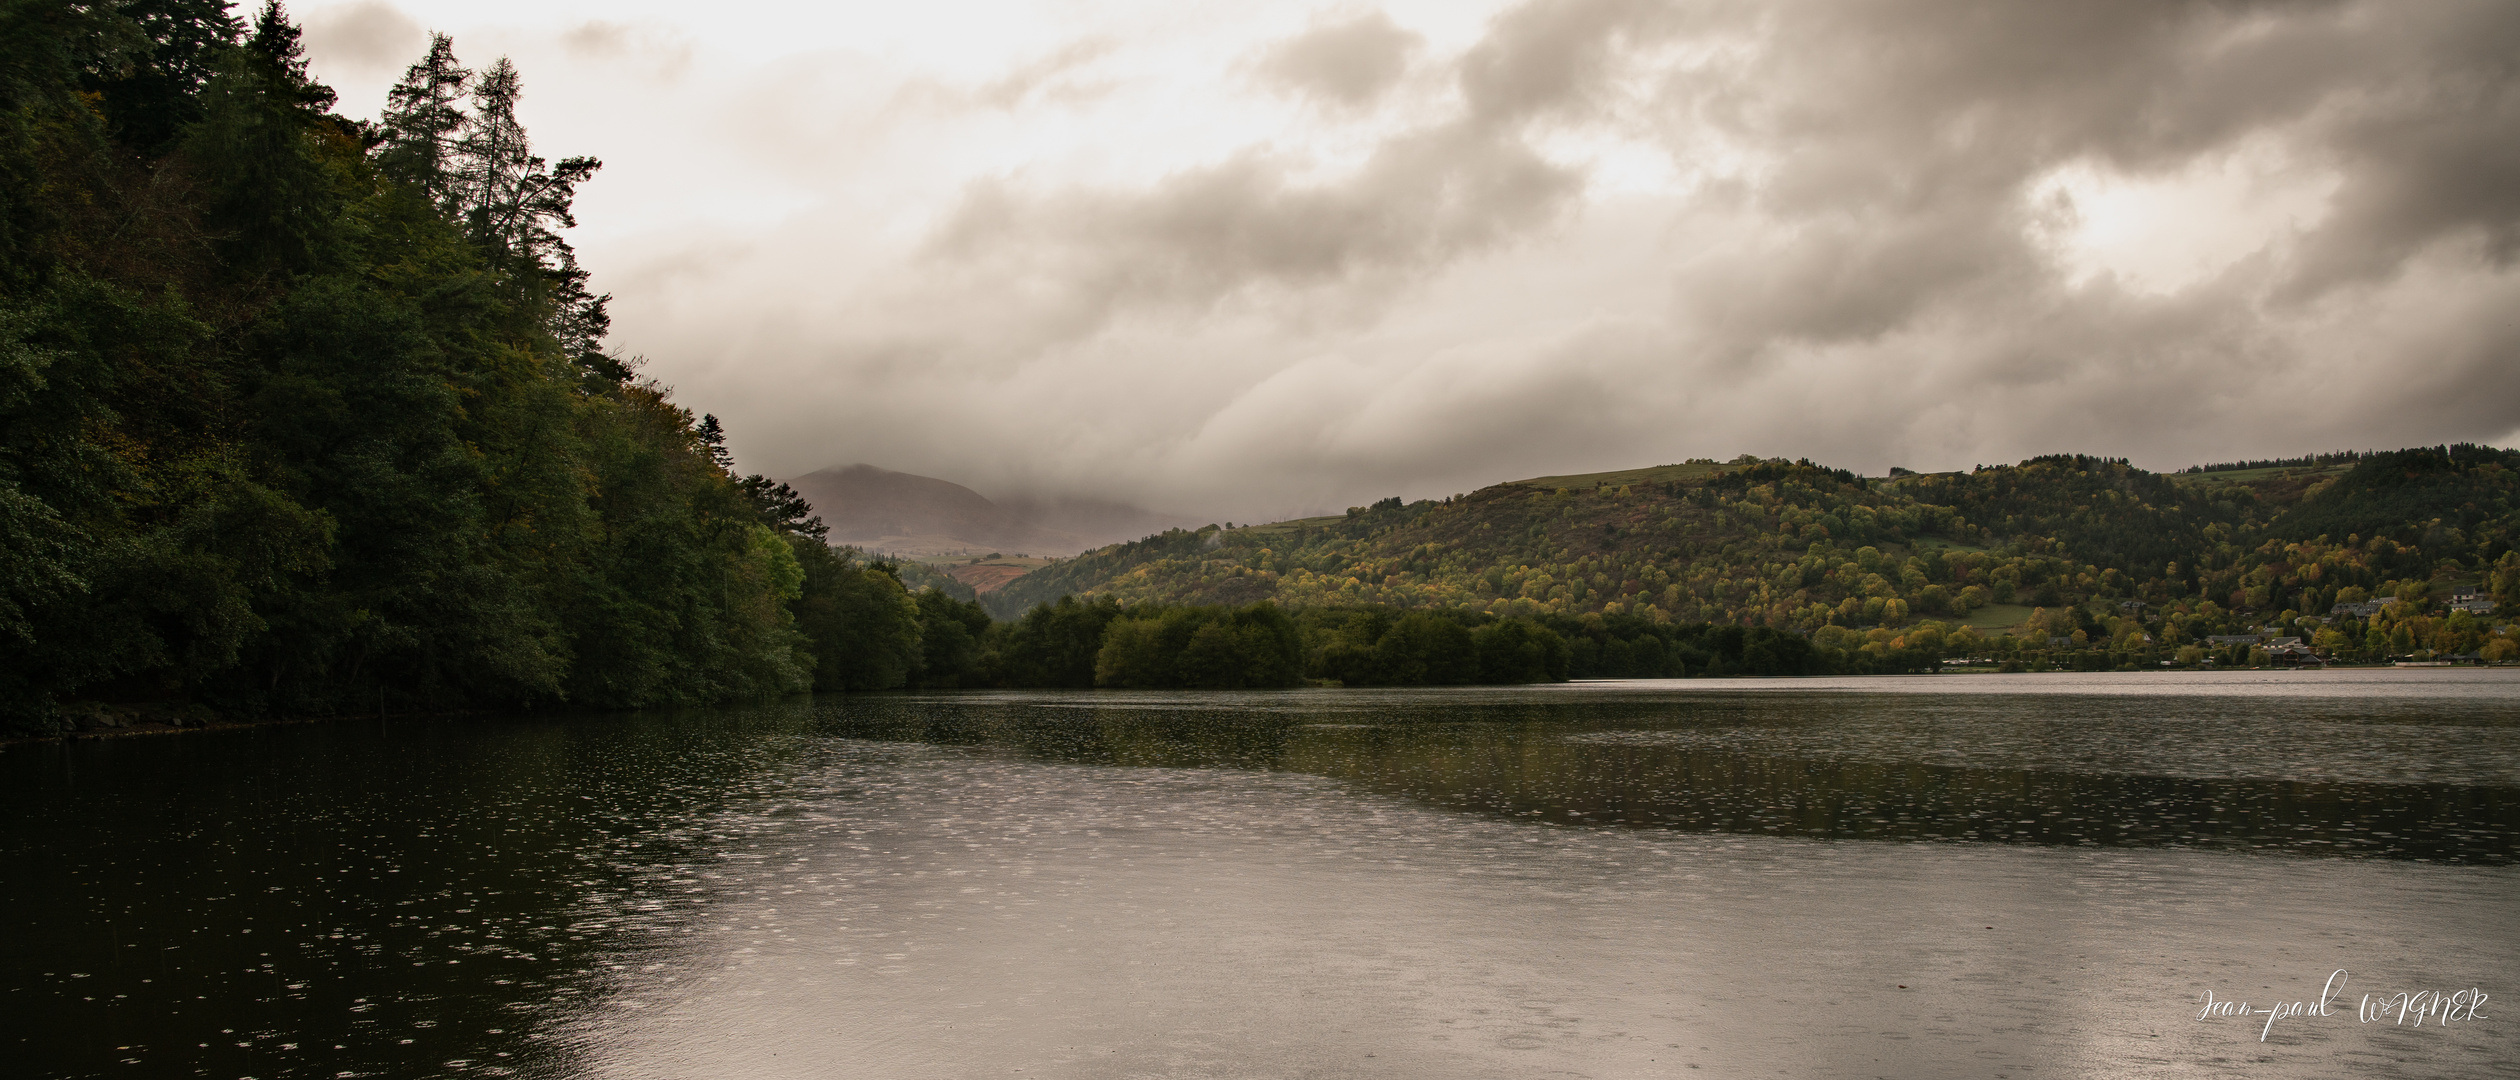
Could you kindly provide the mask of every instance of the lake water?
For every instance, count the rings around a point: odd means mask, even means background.
[[[338,722],[0,749],[0,1010],[13,1076],[1058,1077],[2520,1077],[2520,672],[2453,670],[1604,683],[1466,690],[868,695],[675,714]],[[2476,1016],[2359,1016],[2363,995],[2478,990]],[[2340,968],[2328,1015],[2198,1018],[2206,999],[2315,1004]]]

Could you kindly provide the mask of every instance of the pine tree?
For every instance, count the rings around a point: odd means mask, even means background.
[[[809,502],[789,485],[754,473],[738,481],[738,485],[751,500],[763,523],[776,531],[810,538],[819,541],[828,537],[828,526],[814,512]]]
[[[376,158],[389,176],[417,186],[440,208],[451,208],[457,193],[456,163],[471,121],[460,105],[475,76],[456,59],[449,35],[432,32],[429,53],[409,67],[391,91],[379,121],[386,139]]]
[[[551,313],[549,328],[570,361],[593,383],[617,385],[628,380],[630,368],[602,351],[601,340],[609,330],[608,295],[593,295],[569,245],[553,230],[575,226],[572,207],[576,187],[602,167],[595,157],[571,157],[550,168],[534,153],[516,112],[522,84],[512,63],[502,56],[472,84],[473,109],[466,128],[455,144],[456,165],[447,172],[457,209],[475,237],[519,276],[517,280]]]
[[[593,157],[571,157],[548,169],[544,160],[532,154],[529,140],[515,112],[522,86],[513,64],[502,56],[474,84],[471,127],[462,140],[462,191],[467,217],[477,237],[521,261],[545,264],[561,245],[551,228],[575,226],[571,209],[575,188],[602,167]]]
[[[726,438],[722,423],[712,414],[705,414],[694,430],[695,437],[706,449],[707,456],[722,470],[732,474],[733,464],[731,453],[726,446]]]
[[[217,57],[237,44],[243,28],[227,13],[227,0],[132,0],[117,6],[117,13],[130,21],[144,42],[131,50],[127,64],[97,64],[86,74],[85,85],[96,94],[119,139],[143,156],[154,157],[179,137],[185,126],[201,118],[199,94],[212,76]]]
[[[301,41],[303,31],[289,20],[279,0],[268,0],[257,17],[245,47],[258,59],[287,95],[301,108],[312,113],[326,112],[338,100],[332,88],[311,80]]]
[[[297,29],[275,0],[260,11],[244,47],[224,52],[216,73],[199,94],[201,120],[190,126],[183,146],[208,195],[205,215],[225,259],[257,276],[307,270],[323,257],[341,192],[323,158],[339,156],[348,144],[329,135],[346,131],[346,123],[324,112],[336,100],[332,89],[310,81]]]
[[[491,242],[508,238],[490,224],[494,218],[506,219],[531,165],[530,144],[514,110],[522,92],[516,68],[502,56],[473,83],[473,117],[459,144],[461,163],[458,167],[459,198],[466,218],[478,238]]]
[[[564,243],[556,243],[558,265],[551,270],[552,329],[566,356],[587,376],[616,385],[630,379],[631,368],[618,358],[604,352],[601,343],[609,330],[609,294],[592,294],[586,286],[591,275],[577,263],[572,249]]]

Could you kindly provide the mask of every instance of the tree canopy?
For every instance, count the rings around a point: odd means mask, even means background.
[[[242,715],[563,704],[611,707],[721,700],[826,687],[901,685],[920,671],[919,611],[896,575],[823,544],[821,527],[783,485],[733,475],[715,419],[701,423],[603,343],[610,319],[565,239],[576,190],[600,168],[592,156],[545,164],[516,118],[525,80],[505,58],[475,72],[436,34],[369,126],[333,113],[334,92],[310,79],[296,28],[276,3],[241,21],[215,1],[150,0],[115,6],[10,0],[0,13],[0,642],[0,729],[46,731],[63,705],[97,701]]]

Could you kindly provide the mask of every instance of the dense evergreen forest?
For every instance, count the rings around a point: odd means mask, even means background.
[[[717,422],[692,416],[603,345],[608,308],[560,235],[596,159],[538,157],[515,116],[523,79],[505,59],[472,71],[440,35],[402,78],[373,126],[332,113],[334,93],[309,79],[296,28],[276,5],[243,23],[217,0],[143,0],[115,5],[13,0],[0,9],[0,566],[0,732],[29,733],[131,712],[183,718],[562,704],[619,708],[903,682],[926,670],[920,623],[975,613],[911,597],[893,570],[833,550],[785,486],[732,475]]]
[[[2107,457],[2055,456],[1967,472],[1867,478],[1806,462],[1743,459],[1499,485],[1460,497],[1405,504],[1396,497],[1334,517],[1249,527],[1174,531],[1045,566],[984,599],[1002,613],[1068,593],[1135,604],[1275,603],[1289,609],[1451,613],[1527,619],[1568,642],[1574,677],[1696,674],[1745,668],[1742,651],[1706,648],[1710,629],[1788,634],[1809,652],[1791,664],[1769,655],[1748,667],[1764,671],[1890,672],[1928,670],[1962,659],[2009,667],[2113,668],[2266,662],[2262,649],[2214,637],[2302,638],[2331,660],[2374,661],[2395,657],[2520,658],[2508,621],[2520,604],[2520,453],[2477,445],[2448,446],[2225,465],[2195,473],[2153,474]]]

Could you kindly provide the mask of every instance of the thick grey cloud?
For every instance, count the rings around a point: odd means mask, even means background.
[[[1458,61],[1459,81],[1473,114],[1491,120],[1516,119],[1585,103],[1610,76],[1621,44],[1645,42],[1674,27],[1679,8],[1646,0],[1542,0],[1507,12],[1497,19],[1491,33]]]
[[[390,5],[373,0],[320,10],[304,20],[305,42],[310,51],[340,65],[398,72],[426,48],[426,33],[419,23]]]
[[[2019,235],[1999,218],[2039,170],[2082,157],[2136,173],[2177,165],[2258,132],[2277,132],[2302,156],[2343,175],[2332,212],[2283,273],[2288,296],[2388,274],[2428,243],[2465,231],[2486,242],[2497,267],[2508,261],[2520,212],[2520,109],[2520,17],[2505,5],[2135,3],[2080,5],[1990,5],[1921,0],[1903,4],[1775,7],[1765,33],[1774,45],[1736,65],[1674,81],[1670,107],[1777,155],[1760,207],[1784,220],[1854,224],[1837,232],[1850,249],[1878,249],[1908,227],[1949,229],[1957,246],[1980,247],[1971,225]],[[1898,259],[1941,283],[1912,290],[1922,300],[1949,287],[1942,253],[1917,251]],[[1980,248],[1961,265],[2009,274],[2004,255]]]
[[[1311,29],[1268,50],[1257,71],[1271,82],[1290,90],[1317,95],[1335,104],[1353,107],[1371,103],[1405,74],[1411,55],[1421,46],[1423,38],[1398,26],[1382,12],[1374,12]]]
[[[622,339],[692,403],[729,419],[747,466],[786,475],[853,460],[948,477],[995,495],[1078,494],[1125,498],[1240,520],[1347,505],[1378,494],[1439,495],[1510,477],[1737,453],[1808,455],[1863,469],[1960,467],[2067,449],[2130,455],[2144,465],[2520,434],[2520,7],[2498,2],[2107,2],[1532,0],[1502,6],[1465,31],[1401,9],[1253,20],[1226,40],[1133,11],[1065,22],[980,72],[834,55],[758,67],[690,115],[727,149],[725,174],[789,184],[797,207],[758,224],[696,221],[586,245],[618,304]]]
[[[977,185],[927,250],[932,265],[995,282],[997,290],[1034,297],[1044,336],[1069,338],[1102,326],[1118,307],[1208,304],[1249,286],[1272,285],[1294,289],[1371,288],[1388,275],[1422,273],[1547,221],[1580,189],[1577,176],[1542,159],[1518,141],[1466,124],[1450,124],[1385,141],[1352,177],[1327,186],[1301,183],[1290,176],[1291,165],[1255,153],[1175,175],[1143,191],[1069,190],[1031,197],[998,183]]]
[[[2520,17],[2501,5],[1975,5],[1937,2],[1772,9],[1757,31],[1770,46],[1670,81],[1666,107],[1766,156],[1766,175],[1742,202],[1760,235],[1679,275],[1679,304],[1701,362],[1788,364],[1833,347],[1883,366],[1840,370],[1908,420],[1876,419],[1828,442],[1863,462],[1904,451],[1936,466],[2015,455],[2048,447],[2124,452],[2165,468],[2186,457],[2510,435],[2520,419],[2520,335],[2503,309],[2515,298],[2509,263],[2520,192],[2512,166],[2520,107]],[[2220,154],[2253,137],[2273,137],[2302,168],[2336,174],[2327,214],[2286,252],[2262,252],[2175,296],[2132,295],[2108,282],[2065,289],[2025,219],[2024,191],[2057,166],[2084,161],[2138,177]],[[2369,318],[2340,341],[2326,333]]]

